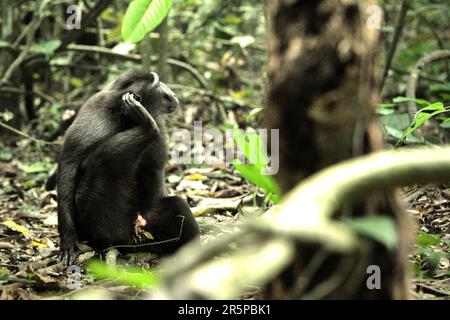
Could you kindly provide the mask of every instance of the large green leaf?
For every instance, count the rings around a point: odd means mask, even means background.
[[[445,108],[442,102],[436,102],[425,107],[421,109],[416,113],[414,121],[412,123],[400,139],[396,143],[395,147],[399,146],[402,141],[413,132],[418,128],[423,125],[426,121],[439,114],[450,111],[449,107]],[[430,113],[427,111],[433,111]]]
[[[441,237],[443,236],[437,235],[432,235],[422,231],[422,232],[419,233],[416,238],[416,244],[417,244],[422,247],[426,247],[438,245],[441,241]]]
[[[234,136],[238,147],[244,154],[246,158],[252,164],[259,168],[264,168],[268,164],[269,160],[266,153],[265,149],[265,145],[262,139],[258,133],[254,132],[247,133],[243,132],[236,128],[234,131]]]
[[[51,40],[37,43],[35,43],[31,46],[30,51],[37,53],[41,53],[45,55],[47,57],[51,57],[53,56],[56,49],[60,46],[61,42],[59,39],[55,39]]]
[[[394,249],[396,247],[398,240],[395,224],[392,218],[388,216],[376,216],[372,217],[367,217],[348,219],[342,220],[346,225],[356,232],[362,235],[373,239],[383,244],[390,250]]]
[[[400,104],[398,103],[413,102],[419,105],[424,106],[428,105],[431,103],[423,99],[416,99],[399,96],[393,99],[393,103]]]
[[[264,109],[259,107],[257,108],[252,109],[248,116],[246,117],[246,121],[249,122],[255,119]]]
[[[121,31],[123,39],[127,42],[136,43],[142,40],[146,34],[156,28],[161,23],[168,13],[174,0],[133,0],[130,4],[126,12],[123,22]]]
[[[108,266],[105,264],[98,261],[92,261],[88,267],[89,271],[93,273],[98,279],[108,279],[127,284],[136,286],[142,288],[146,288],[151,287],[157,285],[161,281],[160,277],[157,273],[150,271],[143,270],[138,268],[128,267],[123,267],[115,266],[117,267]]]
[[[247,133],[241,131],[236,128],[234,131],[234,136],[237,146],[244,154],[249,163],[250,164],[244,164],[237,159],[232,162],[237,171],[245,178],[255,185],[263,189],[270,200],[276,203],[280,200],[280,192],[278,184],[272,176],[264,174],[264,170],[269,163],[269,159],[267,155],[264,142],[260,135],[255,132]]]
[[[254,165],[248,164],[243,164],[238,161],[240,160],[234,160],[233,164],[237,171],[245,178],[255,185],[263,189],[270,200],[276,203],[280,200],[280,191],[277,183],[273,177],[268,175],[263,175],[261,172],[261,168]]]

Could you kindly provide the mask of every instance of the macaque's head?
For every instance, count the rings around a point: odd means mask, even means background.
[[[142,104],[151,114],[162,113],[171,113],[175,111],[179,104],[179,102],[174,92],[164,83],[160,81],[157,73],[153,72],[148,72],[140,70],[132,70],[123,74],[110,86],[109,90],[119,90],[124,92],[131,92],[138,96],[139,99]]]

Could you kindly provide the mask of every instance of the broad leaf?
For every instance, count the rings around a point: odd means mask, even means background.
[[[263,169],[254,165],[248,164],[248,165],[240,163],[239,160],[234,160],[233,164],[236,169],[242,176],[255,185],[263,189],[267,195],[270,199],[272,201],[276,203],[280,200],[280,191],[277,183],[273,177],[268,175],[264,175],[261,171]]]
[[[416,244],[417,244],[422,247],[428,247],[434,245],[438,245],[441,241],[441,236],[439,235],[430,235],[425,232],[422,231],[416,238]]]
[[[246,117],[246,121],[249,122],[255,119],[264,109],[259,107],[257,108],[252,109],[248,116]]]
[[[156,28],[163,20],[167,15],[172,5],[173,0],[133,0],[130,4],[126,12],[121,29],[123,39],[127,42],[136,43],[142,40],[146,34]]]
[[[412,98],[402,97],[400,96],[393,99],[393,102],[397,104],[402,103],[409,102],[413,102],[419,105],[424,106],[428,105],[431,103],[423,99],[410,99]]]
[[[102,279],[108,279],[131,285],[134,285],[141,288],[146,288],[154,286],[160,282],[160,276],[156,273],[140,269],[141,268],[123,267],[112,267],[98,261],[95,261],[89,264],[89,271],[93,273],[97,278]]]
[[[395,224],[392,218],[387,216],[377,216],[375,217],[367,217],[348,219],[342,220],[346,225],[357,233],[358,233],[369,238],[371,238],[381,243],[390,250],[394,249],[397,246],[398,238]]]

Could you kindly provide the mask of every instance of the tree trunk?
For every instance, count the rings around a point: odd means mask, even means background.
[[[376,5],[376,1],[312,0],[275,0],[270,2],[268,11],[269,31],[268,91],[266,116],[268,128],[280,128],[280,168],[277,178],[284,194],[292,189],[299,181],[323,168],[346,159],[380,149],[382,145],[382,135],[375,116],[374,108],[378,98],[375,69],[378,64],[378,44],[379,30],[369,27],[367,12],[367,5]],[[301,292],[310,292],[296,297],[355,298],[407,298],[406,277],[406,252],[408,241],[406,215],[398,204],[394,190],[368,197],[359,204],[350,204],[335,214],[338,219],[344,213],[351,216],[391,215],[397,223],[400,242],[395,252],[390,252],[375,241],[359,256],[346,257],[331,255],[326,256],[309,284]],[[281,275],[267,291],[267,298],[285,298],[287,292],[295,293],[294,283],[312,260],[317,259],[319,248],[302,246],[299,250],[297,262]],[[372,264],[381,268],[381,290],[369,290],[366,285],[367,269]],[[339,274],[344,280],[342,284],[320,296],[315,288]]]
[[[1,0],[1,16],[2,22],[0,30],[0,40],[6,42],[14,42],[18,34],[19,29],[14,27],[14,21],[17,21],[18,15],[18,8],[8,5],[8,0]],[[2,91],[0,87],[0,113],[8,111],[14,115],[13,119],[8,122],[8,124],[14,127],[19,128],[21,124],[20,101],[20,94]],[[8,50],[0,51],[0,80],[16,57]],[[10,131],[0,128],[0,136],[13,136]],[[17,77],[13,77],[10,81],[14,85],[18,85]]]

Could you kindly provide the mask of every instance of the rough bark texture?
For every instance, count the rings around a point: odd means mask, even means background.
[[[331,164],[381,148],[383,139],[374,114],[374,107],[378,97],[376,86],[376,70],[379,31],[366,26],[366,6],[377,1],[337,0],[274,0],[269,3],[268,19],[269,23],[268,104],[266,116],[268,127],[280,129],[280,169],[277,178],[285,194],[302,179]],[[337,273],[341,273],[342,284],[324,294],[315,290],[311,297],[346,298],[406,298],[405,276],[406,262],[405,252],[407,237],[402,236],[406,230],[403,212],[393,191],[381,194],[373,195],[360,204],[346,208],[346,213],[356,216],[383,214],[392,215],[397,222],[401,240],[398,251],[390,253],[380,245],[374,242],[362,252],[353,256],[339,257],[328,255],[308,286],[299,291],[308,291]],[[301,247],[296,265],[285,272],[279,280],[274,282],[267,296],[273,298],[285,297],[287,292],[292,292],[296,298],[300,293],[291,287],[313,257],[317,257],[318,248],[307,248]],[[375,264],[381,267],[382,290],[368,290],[365,283],[367,265]]]

